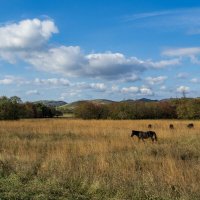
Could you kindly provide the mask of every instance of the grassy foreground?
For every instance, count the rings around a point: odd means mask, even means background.
[[[151,120],[123,121],[101,120],[97,121],[93,120],[88,121],[80,120],[51,119],[49,120],[32,120],[8,121],[0,121],[0,200],[9,199],[53,199],[57,200],[66,199],[97,199],[127,200],[150,199],[183,199],[185,200],[200,199],[200,121],[194,121],[195,128],[191,131],[185,126],[190,121]],[[149,140],[144,143],[130,137],[131,129],[140,130],[147,130],[148,123],[151,123],[158,136],[158,143],[154,144]],[[175,129],[170,131],[168,127],[170,123],[174,123]]]

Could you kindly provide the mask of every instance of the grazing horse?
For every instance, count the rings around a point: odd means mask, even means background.
[[[174,125],[172,124],[170,124],[169,127],[170,129],[174,129]]]
[[[191,123],[186,126],[189,128],[194,128],[194,124],[192,123]]]
[[[157,141],[157,136],[155,132],[153,131],[146,131],[148,132],[138,131],[132,130],[132,132],[131,137],[135,136],[134,135],[138,137],[139,141],[140,140],[142,139],[143,143],[145,138],[146,139],[151,138],[152,142]]]
[[[151,129],[152,127],[151,123],[150,125],[149,123],[148,128]]]

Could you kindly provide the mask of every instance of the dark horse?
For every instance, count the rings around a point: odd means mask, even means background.
[[[170,129],[174,129],[174,125],[172,124],[170,124],[169,127]]]
[[[189,128],[194,128],[194,124],[192,123],[191,123],[186,126]]]
[[[149,123],[148,128],[151,129],[152,127],[151,123],[150,125]]]
[[[153,131],[146,131],[148,132],[138,131],[132,130],[132,132],[131,137],[135,136],[134,135],[138,137],[139,141],[140,140],[142,139],[144,143],[144,139],[146,139],[151,138],[152,142],[157,141],[157,136],[155,132]]]

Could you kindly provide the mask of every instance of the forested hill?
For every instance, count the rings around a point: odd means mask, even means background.
[[[158,101],[154,100],[154,101],[131,100],[119,102],[115,102],[107,104],[96,103],[88,101],[86,102],[79,102],[74,108],[68,106],[68,111],[74,113],[75,117],[79,118],[88,119],[200,119],[200,98],[179,98],[175,99],[167,99]]]
[[[57,107],[62,106],[68,104],[64,101],[60,101],[48,100],[39,100],[41,101],[36,101],[32,103],[38,104],[39,103],[43,104],[47,106]]]

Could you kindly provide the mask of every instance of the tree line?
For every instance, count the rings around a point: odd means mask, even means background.
[[[200,119],[200,98],[182,98],[180,99],[175,99],[163,101],[149,102],[142,102],[138,101],[128,102],[119,102],[107,104],[94,103],[90,102],[86,102],[82,103],[75,108],[74,112],[75,118],[90,119]],[[9,98],[4,96],[0,98],[0,120],[8,120],[28,118],[49,118],[61,116],[62,112],[57,110],[55,107],[45,105],[41,103],[23,102],[19,97],[15,96]]]
[[[88,119],[200,119],[200,99],[196,98],[197,99],[182,98],[180,99],[176,99],[163,101],[149,102],[122,102],[107,104],[107,105],[88,102],[81,104],[75,109],[75,115],[77,118]]]
[[[23,102],[22,101],[19,97],[15,96],[9,98],[4,96],[2,97],[0,97],[0,120],[11,120],[27,118],[52,118],[52,117],[61,115],[60,111],[57,111],[54,107],[50,107],[45,105],[41,103]]]

